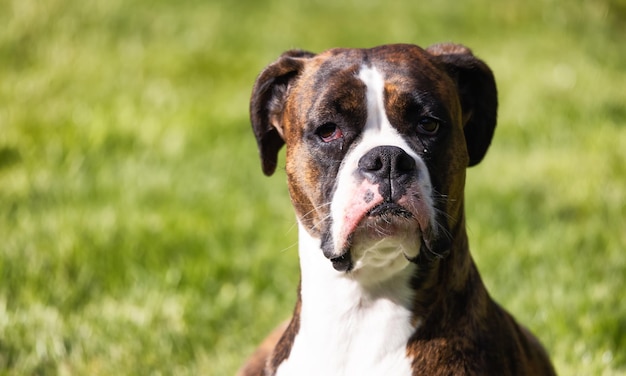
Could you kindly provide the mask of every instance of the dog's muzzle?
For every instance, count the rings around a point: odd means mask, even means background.
[[[342,248],[338,256],[336,250],[331,247],[324,249],[325,256],[330,259],[334,268],[339,271],[350,271],[354,266],[353,255],[351,251],[354,241],[372,241],[398,235],[398,231],[406,231],[413,226],[419,231],[418,219],[408,207],[404,207],[400,203],[407,192],[407,188],[416,183],[418,176],[418,170],[415,159],[401,148],[396,146],[385,145],[375,147],[365,153],[358,161],[358,167],[354,174],[378,193],[370,191],[362,196],[350,201],[353,205],[353,213],[363,210],[358,220],[347,224],[346,238],[341,240]],[[328,246],[334,242],[322,242]]]

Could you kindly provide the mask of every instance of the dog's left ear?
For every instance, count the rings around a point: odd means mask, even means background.
[[[280,119],[290,87],[303,68],[305,61],[315,55],[307,51],[291,50],[284,53],[274,62],[265,68],[258,77],[254,85],[250,103],[250,118],[257,141],[263,172],[268,176],[273,174],[277,164],[278,152],[284,144],[283,129]]]
[[[450,76],[456,83],[461,102],[464,130],[469,157],[469,166],[474,166],[482,160],[491,142],[496,125],[497,117],[497,90],[493,74],[487,65],[482,61],[474,56],[469,48],[456,44],[438,44],[429,47],[426,51],[435,56],[436,60],[442,63]]]

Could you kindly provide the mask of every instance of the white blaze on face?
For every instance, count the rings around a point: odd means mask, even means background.
[[[384,102],[384,79],[382,75],[375,67],[363,66],[357,76],[366,85],[367,119],[361,137],[345,157],[337,176],[337,187],[331,203],[331,215],[333,220],[332,231],[335,255],[339,256],[344,249],[348,238],[354,231],[367,212],[382,202],[382,198],[378,192],[378,186],[373,184],[366,179],[358,179],[359,160],[370,150],[379,146],[394,146],[400,148],[415,160],[419,181],[416,182],[421,202],[417,206],[429,212],[424,214],[430,218],[430,224],[434,218],[431,183],[425,163],[409,145],[400,133],[392,126],[386,113]],[[411,250],[404,250],[406,256],[414,258],[419,250],[419,237]],[[371,200],[363,200],[366,194],[370,196]],[[405,239],[413,243],[416,239]],[[392,241],[395,239],[383,239],[383,241]],[[358,260],[354,260],[357,267]]]

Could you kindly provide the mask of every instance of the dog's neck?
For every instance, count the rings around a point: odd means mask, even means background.
[[[365,286],[348,273],[336,271],[329,260],[322,253],[319,240],[311,236],[300,226],[299,249],[301,276],[299,329],[288,359],[279,368],[277,374],[306,374],[306,370],[324,375],[345,374],[386,374],[382,371],[393,371],[389,374],[410,374],[410,365],[406,358],[406,344],[419,322],[414,322],[412,308],[414,295],[409,283],[416,266],[409,264],[398,274],[381,283]]]
[[[299,315],[298,320],[299,328],[288,359],[279,367],[277,375],[290,374],[292,370],[315,370],[316,374],[397,374],[410,373],[410,364],[407,358],[407,344],[424,323],[435,325],[432,312],[448,311],[445,296],[450,295],[433,289],[463,290],[463,280],[469,278],[475,271],[467,246],[467,238],[462,221],[452,230],[455,241],[451,254],[445,260],[436,260],[429,268],[408,262],[405,268],[388,279],[374,284],[365,284],[349,272],[336,271],[329,260],[321,252],[319,239],[312,237],[301,225],[299,229],[299,252],[301,272],[301,285],[298,306]],[[450,270],[456,270],[454,278],[448,274]],[[319,373],[321,368],[326,372]]]

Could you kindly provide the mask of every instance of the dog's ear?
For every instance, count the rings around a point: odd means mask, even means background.
[[[257,78],[253,88],[250,104],[250,117],[253,130],[257,141],[263,172],[268,176],[273,174],[277,164],[278,152],[284,144],[282,125],[280,119],[290,87],[301,71],[306,60],[315,55],[311,53],[299,50],[291,50],[284,53],[274,62],[265,68]]]
[[[461,102],[464,130],[469,157],[469,166],[474,166],[482,160],[491,142],[496,125],[497,117],[497,90],[493,74],[487,65],[472,54],[471,50],[464,46],[455,44],[437,44],[430,47],[426,50],[445,66],[446,71],[456,83]]]

